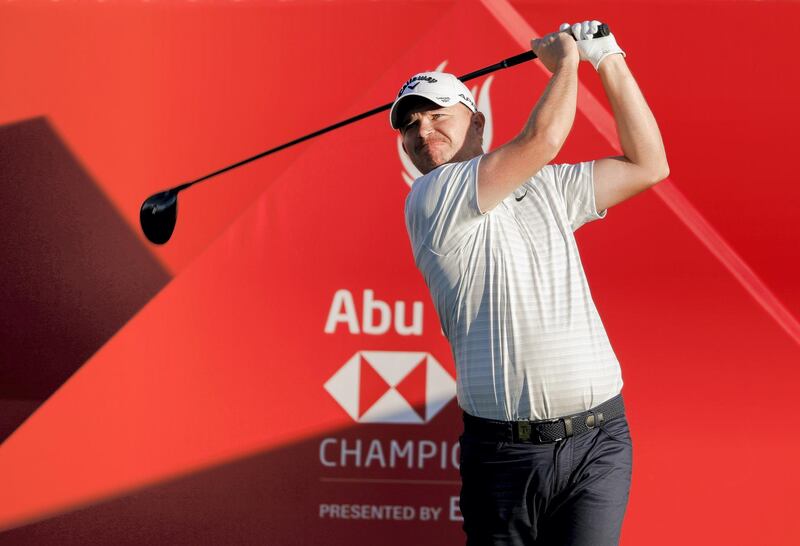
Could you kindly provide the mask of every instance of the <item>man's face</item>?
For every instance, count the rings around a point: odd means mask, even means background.
[[[483,123],[483,117],[481,113],[474,114],[465,106],[460,103],[447,107],[441,107],[423,98],[407,107],[400,124],[400,129],[403,139],[403,147],[415,166],[424,174],[443,164],[455,161],[462,161],[480,154]]]

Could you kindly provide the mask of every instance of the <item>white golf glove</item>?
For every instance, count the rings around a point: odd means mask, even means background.
[[[601,24],[599,21],[585,21],[571,25],[567,23],[563,23],[559,28],[560,31],[571,29],[573,35],[576,40],[581,60],[588,61],[598,70],[601,61],[611,54],[621,54],[625,57],[625,53],[618,45],[612,33],[605,37],[597,38],[593,37]]]

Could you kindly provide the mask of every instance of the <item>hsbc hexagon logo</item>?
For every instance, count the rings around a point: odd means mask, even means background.
[[[324,388],[357,423],[423,424],[429,421],[456,395],[456,384],[453,378],[431,354],[423,352],[359,351],[352,357],[325,383]]]

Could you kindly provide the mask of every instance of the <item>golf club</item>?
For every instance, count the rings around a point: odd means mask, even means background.
[[[140,223],[143,231],[148,240],[155,244],[162,245],[169,240],[174,230],[177,218],[177,194],[193,185],[271,154],[313,138],[325,133],[387,110],[391,108],[391,102],[358,115],[339,122],[223,168],[202,177],[148,197],[143,203],[140,210]],[[530,50],[497,63],[467,74],[458,78],[463,82],[506,68],[535,59],[536,55]],[[602,24],[594,35],[595,38],[606,36],[610,33],[608,25]]]

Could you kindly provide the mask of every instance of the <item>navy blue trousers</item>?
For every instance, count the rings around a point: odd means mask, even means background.
[[[632,466],[632,446],[627,420],[623,414],[579,436],[547,444],[514,443],[483,439],[466,434],[460,437],[462,486],[460,504],[468,546],[509,545],[598,546],[617,545],[629,495]]]

